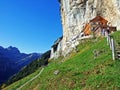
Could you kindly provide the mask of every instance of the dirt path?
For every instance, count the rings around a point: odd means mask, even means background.
[[[42,68],[40,72],[38,73],[40,74],[38,74],[27,82],[18,88],[17,90],[20,90],[29,83],[35,79],[40,75],[41,75],[42,71],[43,73],[44,68]]]

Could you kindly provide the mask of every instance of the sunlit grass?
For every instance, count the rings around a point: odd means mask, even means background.
[[[106,40],[105,38],[99,38],[96,40],[88,40],[90,39],[81,42],[81,43],[78,47],[77,45],[78,51],[78,52],[71,55],[71,57],[67,57],[67,61],[66,59],[64,63],[60,61],[64,59],[62,57],[57,60],[50,61],[49,65],[46,67],[45,68],[41,75],[36,79],[21,89],[24,90],[120,90],[120,61],[113,61],[112,58],[111,50],[110,50]],[[19,81],[6,88],[5,90],[14,90],[18,88],[21,84],[22,80]],[[114,32],[114,37],[118,42],[120,39],[120,32],[116,32],[115,34]],[[105,52],[100,53],[96,58],[94,58],[94,54],[93,52],[94,50],[101,51],[101,50]],[[26,78],[31,78],[38,73],[38,71],[33,75],[29,76],[23,79],[23,81],[27,82]],[[54,71],[55,71],[58,70],[60,71],[58,75],[54,75]]]

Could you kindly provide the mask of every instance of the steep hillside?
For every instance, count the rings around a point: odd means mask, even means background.
[[[49,64],[44,70],[39,77],[29,83],[20,90],[120,90],[120,61],[117,60],[115,61],[112,60],[112,54],[110,49],[108,45],[107,44],[106,38],[102,37],[99,38],[95,39],[91,39],[81,40],[80,44],[75,51],[71,52],[66,58],[61,57],[55,60],[50,60],[50,62]],[[20,80],[5,88],[2,90],[15,90],[21,86],[29,80],[33,78],[39,73],[39,68],[36,72],[29,76],[21,80]],[[119,37],[120,39],[120,32],[117,32],[113,34],[114,37],[116,42],[118,43],[120,42]],[[96,51],[98,52],[97,56],[93,53]]]

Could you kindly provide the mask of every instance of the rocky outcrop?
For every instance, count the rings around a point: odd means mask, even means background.
[[[53,47],[51,50],[52,58],[60,56],[59,51],[60,49],[63,56],[65,56],[74,49],[75,49],[76,45],[78,45],[81,39],[88,38],[92,36],[83,37],[83,31],[85,27],[86,23],[87,23],[91,20],[97,16],[101,16],[107,20],[110,27],[111,26],[117,27],[117,30],[120,30],[120,0],[57,0],[60,2],[61,6],[60,8],[61,12],[61,16],[63,28],[63,39],[57,44],[60,46],[58,50],[55,52],[53,52]]]
[[[70,43],[73,43],[72,40],[75,42],[74,44],[76,44],[74,46],[78,44],[78,41],[77,38],[80,38],[80,35],[84,28],[85,24],[88,23],[92,19],[95,17],[99,15],[100,16],[104,17],[106,19],[109,21],[109,25],[116,26],[117,27],[117,29],[120,29],[120,0],[60,0],[60,3],[61,3],[61,19],[62,19],[62,25],[63,25],[63,40],[62,40],[62,47],[61,47],[63,52],[63,55],[65,55],[66,51],[68,53],[70,51],[71,48],[68,47],[72,47],[73,44]],[[75,40],[73,40],[75,38]],[[69,42],[70,44],[68,44]]]

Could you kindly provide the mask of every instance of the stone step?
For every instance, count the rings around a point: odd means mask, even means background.
[[[115,50],[116,52],[120,52],[120,50]]]
[[[120,46],[120,45],[115,43],[115,46]]]
[[[116,50],[120,50],[120,48],[115,48]]]
[[[119,45],[115,45],[115,47],[120,47]]]
[[[116,59],[120,60],[120,57],[116,57]]]
[[[114,51],[119,54],[120,52],[120,51]]]
[[[120,61],[120,54],[117,54],[116,56]]]
[[[117,49],[114,51],[119,52],[120,52],[120,50]]]
[[[115,51],[116,54],[120,54],[120,51]]]
[[[115,47],[116,49],[120,49],[120,47]]]
[[[120,53],[118,54],[116,55],[120,57]]]
[[[116,50],[120,50],[120,48],[115,47]]]
[[[118,59],[120,59],[120,56],[115,57]]]
[[[116,49],[120,49],[119,47],[115,47]]]
[[[115,54],[119,56],[120,54],[120,53],[117,53]]]

